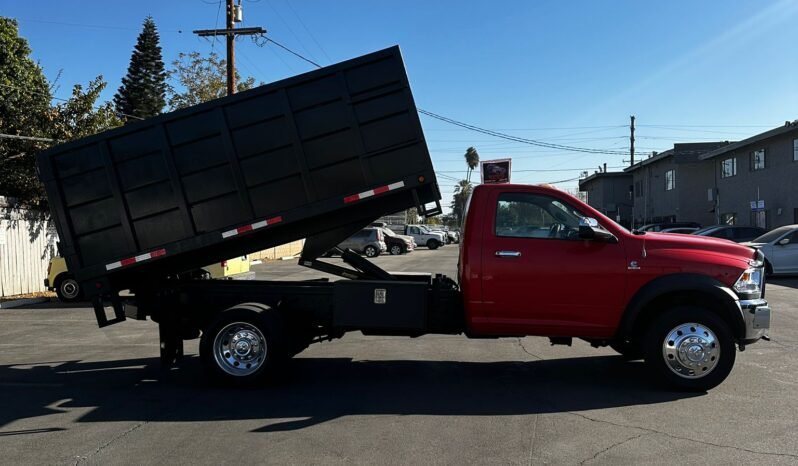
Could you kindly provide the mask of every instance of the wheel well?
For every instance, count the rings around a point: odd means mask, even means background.
[[[716,296],[709,292],[698,290],[688,291],[671,291],[655,297],[643,305],[634,320],[630,328],[631,332],[623,336],[628,340],[630,335],[641,337],[655,318],[668,308],[683,305],[702,307],[713,312],[729,324],[734,335],[740,339],[744,334],[744,324],[740,315],[735,316],[735,312],[739,314],[736,306],[731,307]]]

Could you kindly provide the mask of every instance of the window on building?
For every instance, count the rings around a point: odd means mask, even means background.
[[[794,139],[793,142],[793,159],[794,161],[798,161],[798,139]]]
[[[733,213],[725,213],[721,214],[720,220],[721,224],[730,225],[735,225],[736,223],[736,218],[737,220],[736,213],[731,212]]]
[[[737,173],[736,158],[734,157],[723,160],[721,163],[721,178],[725,178],[735,176]]]
[[[665,190],[667,191],[675,189],[675,171],[676,170],[672,169],[665,172]]]
[[[761,170],[765,168],[765,149],[759,149],[751,152],[750,157],[751,157],[750,162],[750,166],[752,171]]]

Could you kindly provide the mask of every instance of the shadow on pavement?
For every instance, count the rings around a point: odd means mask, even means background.
[[[794,276],[780,276],[776,277],[769,277],[767,280],[767,285],[775,285],[792,288],[794,289],[798,289],[798,277]]]
[[[260,387],[237,390],[210,385],[203,378],[198,358],[186,358],[178,369],[160,371],[157,358],[96,362],[65,361],[23,366],[0,366],[0,430],[14,420],[42,416],[75,408],[93,408],[77,422],[143,421],[156,422],[187,422],[217,420],[263,420],[265,424],[254,432],[297,430],[348,415],[392,414],[399,415],[510,415],[566,412],[668,402],[697,395],[665,391],[646,376],[641,362],[627,362],[616,355],[522,362],[382,361],[354,361],[342,358],[297,358],[275,381]]]

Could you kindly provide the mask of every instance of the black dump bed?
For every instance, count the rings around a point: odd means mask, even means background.
[[[379,216],[426,203],[438,203],[440,195],[398,46],[250,90],[55,147],[39,155],[37,161],[60,239],[60,250],[70,269],[90,296],[130,287],[147,280],[166,276],[312,235],[366,225]]]

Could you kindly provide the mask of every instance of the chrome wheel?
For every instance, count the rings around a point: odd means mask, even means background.
[[[402,247],[398,245],[393,245],[392,247],[391,245],[390,253],[393,255],[398,255],[402,254]]]
[[[76,280],[71,278],[67,278],[62,281],[59,288],[62,296],[68,300],[73,300],[77,298],[80,292],[79,290],[79,286]]]
[[[261,331],[254,325],[243,322],[234,322],[224,327],[217,333],[213,346],[213,354],[218,367],[228,374],[241,377],[248,376],[256,372],[264,363],[267,351],[266,341]]]
[[[668,368],[678,376],[689,379],[697,379],[708,375],[717,366],[720,355],[720,344],[714,332],[707,326],[696,323],[684,323],[673,328],[666,336],[662,345],[662,354]]]
[[[364,252],[367,257],[375,257],[377,254],[377,250],[376,248],[372,246],[369,246],[365,248]]]

